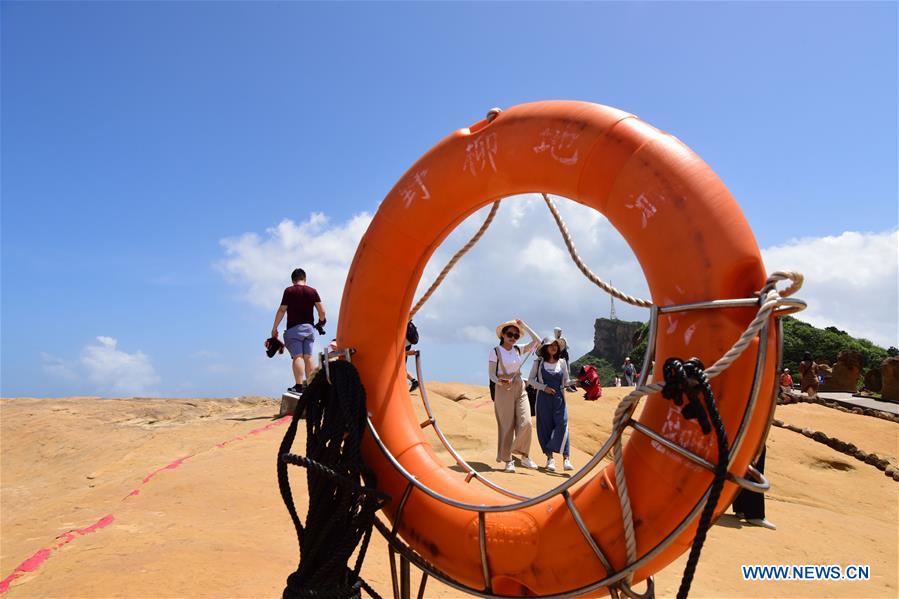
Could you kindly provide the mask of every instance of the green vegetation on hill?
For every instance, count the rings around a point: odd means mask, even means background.
[[[821,329],[792,317],[788,316],[783,318],[784,332],[784,366],[796,372],[804,353],[809,352],[817,363],[831,364],[835,362],[840,351],[849,350],[857,352],[863,356],[863,370],[877,366],[889,355],[896,355],[897,351],[895,347],[884,349],[864,338],[855,338],[833,326]]]
[[[638,339],[639,341],[632,350],[629,355],[632,361],[639,372],[641,370],[644,357],[646,351],[647,339],[649,328],[648,323],[644,323],[634,335],[634,339]]]
[[[885,349],[876,345],[867,339],[852,337],[846,332],[831,326],[823,329],[818,328],[787,315],[783,320],[784,329],[783,356],[783,366],[794,372],[798,372],[798,365],[807,350],[816,362],[830,365],[834,364],[840,351],[849,350],[857,352],[863,356],[863,370],[878,366],[885,357],[899,354],[899,349],[892,347]],[[631,359],[639,370],[646,348],[646,334],[649,325],[643,325],[635,337],[643,339],[630,353]]]

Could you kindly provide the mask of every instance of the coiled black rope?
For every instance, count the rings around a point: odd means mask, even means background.
[[[706,536],[727,475],[729,452],[729,445],[726,431],[717,408],[710,384],[705,374],[702,362],[695,357],[684,362],[677,358],[669,358],[665,363],[663,369],[665,385],[661,393],[665,398],[673,400],[677,406],[683,405],[683,398],[686,397],[687,403],[680,413],[687,419],[697,419],[704,434],[709,434],[714,427],[717,440],[718,458],[708,499],[703,509],[677,595],[677,599],[686,599],[690,588]]]
[[[380,597],[359,575],[372,532],[376,512],[389,498],[377,489],[375,476],[363,463],[360,447],[366,421],[365,393],[355,367],[344,361],[334,361],[329,366],[331,384],[322,371],[317,374],[301,396],[278,452],[277,472],[280,492],[297,532],[301,558],[297,570],[288,576],[283,599],[360,597],[362,588],[372,597]],[[301,522],[295,508],[287,470],[288,463],[306,468],[309,503],[305,526]],[[305,457],[290,453],[300,417],[305,412],[307,433]],[[347,563],[360,540],[362,544],[352,570]]]

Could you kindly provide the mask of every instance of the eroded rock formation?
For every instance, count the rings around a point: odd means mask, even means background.
[[[594,346],[590,353],[595,356],[607,360],[612,367],[619,371],[625,359],[630,353],[634,346],[634,335],[643,323],[639,322],[615,320],[604,318],[599,318],[595,320],[594,331]]]
[[[858,389],[858,382],[861,375],[861,371],[864,361],[864,356],[857,352],[849,350],[843,350],[839,354],[830,374],[830,377],[826,376],[824,383],[818,391],[844,392],[855,393]]]
[[[868,370],[864,376],[864,385],[866,389],[876,392],[880,392],[882,388],[882,379],[881,366],[878,365]]]
[[[881,364],[881,373],[882,383],[881,392],[883,400],[895,401],[899,402],[899,356],[885,358]]]

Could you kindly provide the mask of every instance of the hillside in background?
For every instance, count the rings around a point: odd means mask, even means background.
[[[885,357],[899,355],[899,350],[895,347],[883,348],[864,338],[856,338],[833,326],[822,329],[787,315],[783,320],[784,329],[783,356],[783,366],[794,372],[798,372],[798,366],[807,350],[816,362],[831,365],[835,363],[840,352],[846,350],[854,351],[862,356],[863,372],[872,368],[878,368]],[[603,386],[611,385],[616,374],[620,375],[620,364],[612,364],[606,359],[588,353],[573,362],[570,369],[574,375],[583,364],[592,364],[597,368]],[[634,335],[635,343],[627,350],[638,371],[642,364],[646,346],[647,324],[642,324]]]
[[[885,357],[899,354],[896,346],[885,349],[866,339],[853,337],[846,332],[832,326],[821,329],[792,317],[788,316],[783,318],[784,324],[784,367],[797,371],[804,352],[808,351],[817,363],[831,364],[835,362],[840,351],[847,350],[855,351],[863,356],[863,369],[878,368]]]

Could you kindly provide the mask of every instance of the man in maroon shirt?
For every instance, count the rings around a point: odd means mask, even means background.
[[[279,326],[283,316],[287,313],[287,322],[284,338],[284,343],[292,357],[292,368],[296,385],[287,389],[300,394],[305,387],[307,374],[313,371],[312,347],[315,336],[313,321],[313,306],[318,314],[318,326],[323,326],[325,322],[325,311],[317,291],[306,283],[306,272],[298,267],[291,274],[292,285],[285,289],[275,317],[271,336],[277,339]]]

